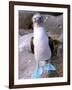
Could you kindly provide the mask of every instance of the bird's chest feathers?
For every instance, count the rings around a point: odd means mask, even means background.
[[[35,28],[34,33],[34,45],[35,59],[38,60],[47,60],[51,57],[51,53],[48,42],[48,37],[46,32],[44,28],[42,29],[38,29],[36,30]]]
[[[35,46],[39,46],[43,47],[47,42],[48,44],[48,37],[47,37],[44,29],[42,28],[38,28],[40,29],[35,29],[34,32],[34,44]]]
[[[34,38],[37,39],[42,39],[43,37],[44,35],[45,37],[45,32],[44,28],[34,28]]]

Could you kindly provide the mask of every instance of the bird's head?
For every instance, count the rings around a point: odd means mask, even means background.
[[[43,17],[39,14],[41,13],[37,13],[35,14],[34,14],[32,18],[33,24],[39,24],[43,23]]]

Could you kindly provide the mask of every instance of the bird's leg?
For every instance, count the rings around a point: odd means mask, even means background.
[[[37,59],[36,61],[36,67],[38,70],[39,67],[39,63]]]
[[[46,61],[46,65],[45,63],[44,70],[45,70],[49,72],[51,71],[55,71],[57,69],[54,67],[55,66],[51,64],[51,59],[47,60]]]
[[[46,59],[46,64],[51,63],[51,59],[47,60]]]
[[[33,73],[32,74],[31,78],[40,78],[41,75],[43,71],[39,64],[39,61],[36,61],[36,67]]]
[[[42,68],[42,72],[44,72],[44,67],[46,63],[47,62],[42,60],[40,61],[39,62],[39,67]]]

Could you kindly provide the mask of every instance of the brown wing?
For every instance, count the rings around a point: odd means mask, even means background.
[[[34,55],[34,46],[33,41],[34,37],[32,37],[31,40],[30,44],[31,46],[31,51]]]

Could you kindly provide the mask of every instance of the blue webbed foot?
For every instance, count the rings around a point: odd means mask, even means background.
[[[51,64],[49,63],[44,66],[44,70],[49,71],[55,71],[57,69]]]
[[[43,71],[41,67],[37,68],[36,68],[34,72],[33,72],[31,77],[32,79],[36,78],[40,78],[41,75]]]

